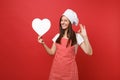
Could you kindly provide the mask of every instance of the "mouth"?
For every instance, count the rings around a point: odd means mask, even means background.
[[[63,27],[67,27],[65,25],[61,25]]]
[[[64,28],[68,27],[64,24],[62,24],[60,25]]]

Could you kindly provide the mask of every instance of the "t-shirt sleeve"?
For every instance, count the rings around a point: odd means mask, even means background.
[[[84,40],[80,34],[78,33],[76,33],[77,44],[80,45]]]
[[[52,41],[55,43],[60,34],[58,33],[53,37]]]

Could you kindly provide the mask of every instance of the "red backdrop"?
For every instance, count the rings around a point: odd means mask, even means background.
[[[116,0],[70,0],[72,1],[64,0],[65,1],[59,0],[60,1],[52,0],[0,0],[0,80],[47,80],[49,75],[50,70],[53,58],[53,56],[49,56],[46,52],[42,45],[40,45],[37,41],[37,39],[38,35],[33,31],[31,24],[32,20],[37,17],[42,18],[40,19],[46,18],[50,19],[52,24],[51,28],[43,37],[43,38],[46,43],[50,47],[52,43],[52,39],[55,34],[59,31],[58,24],[59,26],[59,19],[61,15],[67,8],[71,8],[77,12],[80,19],[80,23],[85,24],[87,29],[87,31],[91,44],[93,48],[93,56],[89,56],[83,53],[83,52],[80,47],[76,58],[78,66],[80,80],[120,80],[120,48],[119,50],[120,42],[119,44],[120,39],[119,34],[120,34],[119,29],[120,31],[120,14],[120,6],[118,1]],[[80,28],[78,27],[74,27],[74,30],[76,31]]]

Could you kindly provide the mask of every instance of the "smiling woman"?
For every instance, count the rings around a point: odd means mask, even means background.
[[[51,22],[51,27],[49,31],[41,37],[48,46],[52,46],[52,42],[53,43],[58,46],[59,50],[58,53],[62,51],[63,47],[61,48],[60,49],[61,44],[65,48],[70,49],[70,52],[75,49],[75,51],[72,51],[77,55],[71,54],[62,54],[62,58],[57,56],[56,55],[57,61],[58,62],[67,61],[66,60],[66,59],[70,59],[70,57],[74,58],[74,56],[76,57],[76,61],[79,77],[80,80],[120,80],[120,48],[119,50],[120,42],[120,9],[119,11],[120,5],[120,1],[118,0],[63,0],[50,0],[0,0],[0,80],[47,80],[50,75],[50,74],[55,75],[51,73],[58,73],[59,69],[58,68],[58,72],[56,66],[54,66],[54,61],[53,57],[55,57],[55,55],[53,56],[49,56],[46,52],[44,48],[41,44],[38,44],[37,38],[38,36],[32,28],[31,23],[33,19],[37,17],[41,19],[42,20],[46,18],[48,18]],[[79,23],[83,23],[87,26],[85,28],[84,25],[78,25],[78,27],[73,27],[76,25],[72,25],[72,27],[75,33],[77,32],[76,36],[76,40],[73,39],[68,35],[66,37],[63,33],[61,36],[59,29],[60,28],[59,23],[61,17],[65,10],[67,9],[70,8],[76,12],[79,18]],[[89,36],[89,39],[92,46],[93,51],[93,55],[91,56],[87,56],[84,52],[85,51],[85,53],[89,53],[92,52],[87,49],[83,51],[82,50],[80,46],[73,45],[76,43],[82,45],[82,43],[87,39],[83,39],[82,35],[84,35],[85,31],[87,31],[87,36]],[[65,67],[65,69],[66,75],[64,74],[62,75],[68,76],[67,72],[70,68],[72,72],[71,65],[70,64],[69,68]],[[73,46],[71,48],[71,45],[65,46],[67,45],[67,41],[70,37],[70,42]],[[50,50],[51,55],[55,52],[53,48],[52,51]],[[61,42],[59,44],[58,36],[60,40],[61,38]],[[55,70],[52,70],[52,64],[54,68],[55,67]],[[62,73],[62,68],[58,66]],[[67,25],[65,23],[61,23],[64,24],[61,26],[63,26]],[[63,68],[66,64],[63,62]],[[68,34],[72,33],[71,29]],[[63,53],[67,53],[66,49]],[[73,23],[69,20],[71,24]],[[78,34],[82,32],[82,33],[83,34]],[[73,73],[68,73],[68,74],[72,74]],[[63,59],[64,55],[65,59]],[[66,65],[70,63],[65,63],[67,64]],[[55,64],[57,64],[56,61]],[[69,19],[67,16],[66,17]]]
[[[75,59],[78,46],[80,46],[86,54],[91,55],[92,55],[92,48],[89,42],[86,32],[85,27],[82,25],[80,25],[81,29],[81,32],[77,33],[74,32],[72,28],[72,24],[74,24],[78,25],[78,18],[76,14],[73,10],[69,9],[67,9],[63,14],[61,18],[60,19],[60,24],[59,29],[60,27],[60,33],[57,34],[53,39],[53,43],[51,48],[48,47],[45,43],[41,37],[40,35],[38,38],[38,42],[42,44],[47,52],[51,55],[55,55],[52,66],[49,78],[49,80],[79,80],[77,65]]]

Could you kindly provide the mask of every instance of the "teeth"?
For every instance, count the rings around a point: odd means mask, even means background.
[[[66,25],[61,25],[64,26]]]
[[[62,25],[62,27],[65,27],[65,25]]]

